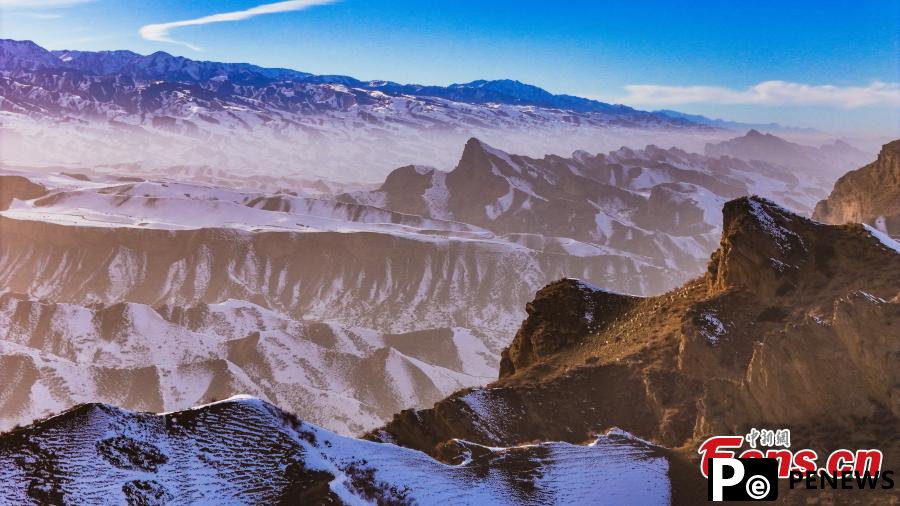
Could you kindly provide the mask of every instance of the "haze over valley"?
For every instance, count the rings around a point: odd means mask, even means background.
[[[443,69],[416,59],[424,84],[374,80],[274,66],[218,61],[209,54],[253,55],[266,62],[306,62],[318,70],[333,47],[311,52],[299,42],[291,61],[276,43],[253,44],[279,33],[320,41],[317,25],[278,31],[281,16],[310,16],[329,27],[328,12],[372,7],[316,0],[221,6],[215,15],[188,4],[169,8],[172,20],[148,19],[128,37],[68,42],[58,36],[0,38],[0,503],[272,504],[696,504],[707,491],[696,449],[707,437],[765,427],[790,428],[797,448],[876,448],[896,468],[900,338],[900,130],[858,124],[900,104],[896,82],[822,84],[762,79],[755,85],[724,77],[715,85],[684,84],[685,38],[646,43],[666,50],[631,67],[640,79],[679,76],[668,84],[618,82],[607,54],[625,36],[636,55],[646,47],[598,18],[597,6],[582,6],[604,39],[573,42],[589,33],[543,34],[539,18],[523,25],[535,38],[531,59],[555,90],[570,72],[606,93],[558,94],[514,78],[533,75],[507,47],[506,31],[480,35],[493,42],[495,70],[458,30],[496,22],[491,5],[458,19],[445,5],[452,29],[409,10],[415,26],[442,41]],[[106,12],[125,20],[147,12],[120,13],[102,1],[45,3],[26,1],[0,5],[12,20],[60,27],[64,16]],[[359,54],[405,53],[417,40],[401,22]],[[606,82],[585,70],[585,46],[607,59]],[[715,60],[706,45],[697,48],[713,67],[743,69],[731,53]],[[538,42],[557,49],[559,77],[547,70]],[[334,67],[372,71],[356,54],[345,51]],[[669,33],[650,8],[642,37]],[[214,28],[238,30],[234,40],[189,37]],[[471,78],[471,68],[485,68],[485,76],[443,86],[451,69]],[[806,505],[809,495],[783,489],[782,503]],[[846,113],[846,128],[831,128],[822,111]],[[385,76],[406,74],[412,63],[384,67]],[[254,35],[239,31],[250,22],[271,23]],[[509,62],[523,72],[493,79]],[[349,40],[356,18],[340,17]],[[369,16],[373,21],[394,11],[384,5]],[[859,395],[834,395],[825,382]],[[898,500],[891,490],[876,499]]]

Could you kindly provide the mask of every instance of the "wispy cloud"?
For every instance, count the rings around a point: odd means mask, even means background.
[[[40,12],[33,12],[28,11],[24,12],[13,13],[14,15],[34,19],[43,20],[58,19],[63,17],[63,15],[58,13]]]
[[[337,0],[289,0],[256,6],[245,10],[220,13],[193,19],[164,23],[146,25],[140,28],[139,33],[146,40],[179,44],[197,51],[202,51],[202,48],[187,42],[176,40],[170,37],[170,30],[181,27],[194,26],[223,22],[239,21],[261,15],[303,10],[313,6],[329,4]]]
[[[44,9],[69,7],[75,5],[92,2],[95,0],[0,0],[0,8],[19,9]]]
[[[782,81],[765,81],[745,89],[737,89],[714,86],[671,86],[642,84],[625,86],[628,95],[618,100],[623,103],[635,105],[675,105],[695,103],[770,105],[818,105],[851,108],[873,105],[883,105],[900,106],[900,82],[888,83],[877,81],[865,86],[812,85]]]

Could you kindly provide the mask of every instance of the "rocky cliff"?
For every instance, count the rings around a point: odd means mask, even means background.
[[[850,222],[865,223],[893,236],[900,236],[900,140],[895,140],[883,146],[877,160],[859,169],[847,173],[837,181],[831,194],[816,205],[813,218],[828,223],[841,224]]]
[[[690,447],[711,434],[741,434],[751,427],[775,426],[792,428],[800,443],[831,450],[836,445],[871,444],[899,456],[896,440],[885,431],[900,419],[900,405],[897,400],[900,309],[900,246],[885,236],[857,224],[835,226],[816,223],[758,197],[734,199],[724,207],[724,229],[719,249],[712,255],[707,274],[659,297],[638,298],[610,294],[571,280],[559,281],[540,291],[528,309],[529,316],[504,354],[499,380],[485,387],[460,391],[427,410],[401,412],[383,428],[367,437],[413,447],[451,461],[459,454],[454,437],[488,445],[517,444],[537,440],[587,441],[594,434],[614,425],[671,447]],[[854,427],[854,432],[836,437],[833,427]]]

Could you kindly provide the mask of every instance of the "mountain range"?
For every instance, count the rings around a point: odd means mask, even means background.
[[[503,356],[499,380],[485,387],[459,391],[426,410],[403,410],[384,426],[359,439],[334,434],[252,397],[237,397],[183,411],[162,414],[136,413],[103,404],[86,404],[0,437],[0,499],[18,503],[107,501],[146,504],[174,502],[223,502],[347,504],[413,504],[417,503],[502,504],[587,503],[602,499],[620,504],[695,504],[706,488],[697,468],[695,445],[711,434],[742,434],[750,428],[773,425],[792,429],[792,448],[880,448],[889,463],[900,454],[892,429],[900,417],[892,386],[897,382],[897,341],[890,332],[900,317],[900,244],[863,225],[826,225],[798,216],[763,198],[745,197],[725,203],[721,242],[705,274],[666,294],[645,298],[617,294],[578,280],[564,279],[544,287],[527,306],[528,316]],[[809,381],[810,370],[828,370],[829,377],[859,396],[834,396],[829,381]],[[804,504],[810,491],[782,490],[781,503]],[[891,503],[897,495],[892,491],[864,491],[868,499]],[[839,491],[817,491],[824,500],[839,501]],[[851,424],[858,430],[836,433],[832,428]]]
[[[669,111],[648,112],[543,90],[511,79],[432,86],[377,81],[126,51],[49,51],[29,41],[0,41],[0,432],[0,503],[570,504],[605,500],[618,504],[695,504],[707,488],[697,468],[697,447],[705,438],[763,427],[790,428],[793,448],[879,448],[888,463],[900,457],[896,436],[900,309],[899,140],[885,145],[877,157],[840,140],[811,146],[742,125]],[[810,496],[788,490],[783,502],[804,504]],[[841,503],[844,498],[823,491],[824,502]],[[876,500],[898,501],[891,491]]]
[[[298,413],[307,420],[348,435],[376,427],[402,408],[429,405],[461,387],[486,383],[496,372],[501,352],[523,316],[522,308],[538,288],[563,276],[600,280],[606,287],[640,295],[659,294],[701,272],[721,230],[719,206],[730,198],[760,192],[808,211],[825,195],[825,180],[800,179],[782,166],[692,154],[675,148],[622,149],[606,154],[533,158],[502,152],[475,138],[469,140],[455,169],[448,172],[421,166],[398,167],[378,188],[337,192],[261,191],[210,185],[174,173],[164,180],[116,176],[103,172],[8,171],[0,177],[4,207],[0,212],[0,282],[7,293],[0,300],[2,359],[18,378],[4,385],[0,414],[3,427],[27,422],[75,403],[97,400],[150,411],[173,410],[246,392]]]
[[[653,111],[654,113],[666,115],[670,117],[707,125],[711,127],[740,131],[755,130],[761,130],[773,133],[816,133],[816,129],[785,126],[778,123],[748,123],[708,117],[696,114],[689,114],[667,109]]]
[[[349,181],[378,181],[390,167],[425,162],[440,166],[451,166],[453,149],[472,135],[529,153],[570,152],[577,148],[620,147],[621,140],[639,134],[644,138],[671,134],[699,143],[696,136],[710,134],[710,127],[662,115],[566,95],[554,95],[536,87],[510,80],[474,82],[443,87],[401,84],[383,81],[361,81],[345,76],[321,76],[285,69],[268,69],[248,64],[197,61],[160,52],[145,56],[127,51],[48,51],[29,41],[0,40],[0,108],[4,137],[4,161],[9,164],[74,166],[131,163],[158,168],[174,165],[206,165],[253,174],[297,174]],[[265,163],[254,153],[266,150]]]
[[[250,64],[198,61],[161,52],[145,56],[129,51],[47,51],[31,41],[0,40],[0,113],[4,137],[3,162],[14,165],[57,165],[72,168],[118,165],[164,170],[172,165],[233,171],[256,176],[289,175],[355,181],[379,181],[390,167],[424,162],[440,167],[452,166],[454,148],[473,136],[529,156],[570,153],[577,149],[607,150],[664,141],[698,151],[705,142],[725,140],[738,125],[722,126],[703,118],[667,111],[648,112],[568,95],[554,95],[538,87],[511,80],[479,80],[445,87],[377,81],[362,81],[348,76],[318,75],[282,68],[265,68]],[[262,148],[267,152],[264,166],[253,154]]]
[[[348,88],[381,91],[385,94],[440,98],[473,104],[503,104],[567,110],[584,113],[594,112],[649,117],[656,117],[659,122],[666,122],[665,117],[644,112],[622,105],[615,105],[569,95],[554,95],[538,87],[513,80],[479,80],[445,87],[398,83],[387,81],[362,81],[348,76],[332,75],[318,75],[282,68],[265,68],[245,63],[226,63],[193,60],[159,51],[146,56],[125,50],[95,52],[66,50],[48,51],[30,41],[17,41],[2,38],[0,42],[0,69],[10,71],[35,71],[39,70],[78,71],[85,75],[109,76],[114,75],[136,80],[177,81],[197,84],[215,80],[226,81],[235,85],[260,86],[280,81],[291,81],[301,83],[342,85]],[[690,125],[691,121],[680,121],[676,119],[667,122],[673,125]]]
[[[758,160],[793,168],[806,174],[816,174],[833,181],[847,172],[847,168],[862,165],[871,159],[870,155],[840,140],[835,140],[817,147],[804,145],[791,142],[769,133],[763,133],[753,129],[743,136],[716,143],[708,143],[703,150],[706,155],[715,157],[729,156],[747,160]]]

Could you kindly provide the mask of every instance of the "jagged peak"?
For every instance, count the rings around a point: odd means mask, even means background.
[[[727,230],[736,226],[741,219],[747,217],[763,231],[776,239],[782,240],[787,236],[792,234],[790,227],[799,222],[813,224],[814,222],[766,198],[756,195],[752,195],[735,199],[726,203],[723,208],[723,228]],[[787,248],[791,245],[783,245]]]
[[[837,266],[855,283],[870,272],[876,272],[885,260],[892,261],[883,255],[892,250],[860,224],[828,225],[810,220],[758,195],[728,201],[723,208],[723,231],[719,249],[713,253],[708,270],[709,287],[716,290],[736,287],[751,290],[763,297],[796,296],[799,290],[822,291],[828,285],[835,289],[832,282]],[[875,279],[874,284],[883,284]]]
[[[471,150],[478,151],[484,151],[487,149],[494,149],[486,143],[475,137],[470,137],[467,141],[464,148],[463,154]]]
[[[736,286],[751,288],[769,281],[764,273],[772,273],[777,277],[789,277],[790,272],[796,269],[798,261],[802,263],[807,247],[797,229],[816,225],[815,223],[794,213],[767,199],[755,195],[727,201],[723,207],[723,230],[719,249],[713,253],[708,269],[711,287],[718,289]]]
[[[484,163],[491,159],[510,160],[510,155],[505,152],[491,146],[477,138],[473,137],[466,142],[458,165],[457,170],[463,167],[471,169],[478,167],[485,169],[490,167],[492,163]]]

